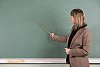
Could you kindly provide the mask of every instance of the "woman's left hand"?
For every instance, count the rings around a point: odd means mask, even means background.
[[[65,48],[65,51],[68,55],[70,51],[70,49],[66,48]]]

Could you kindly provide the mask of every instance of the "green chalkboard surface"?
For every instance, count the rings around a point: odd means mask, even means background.
[[[49,38],[49,34],[42,28],[38,25],[41,24],[43,25],[51,31],[56,33],[59,35],[65,36],[69,33],[72,26],[72,24],[69,18],[70,16],[70,11],[75,8],[79,8],[81,9],[85,12],[86,16],[86,21],[91,32],[91,50],[89,56],[90,57],[94,58],[96,57],[100,57],[100,51],[99,53],[100,46],[99,48],[100,42],[100,35],[99,37],[100,31],[100,3],[99,5],[100,1],[98,0],[62,0],[0,0],[0,58],[62,58],[66,57],[66,52],[65,54],[64,48],[68,46],[67,45],[66,43],[56,42],[52,40]]]

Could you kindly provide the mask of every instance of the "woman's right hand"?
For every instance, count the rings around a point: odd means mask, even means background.
[[[66,42],[66,37],[56,35],[55,33],[50,33],[50,38],[53,40],[61,42]]]
[[[51,39],[56,40],[56,36],[58,36],[54,34],[56,33],[50,33],[50,38],[53,38]]]
[[[54,38],[55,33],[54,35],[54,33],[50,33],[50,37],[53,38]]]

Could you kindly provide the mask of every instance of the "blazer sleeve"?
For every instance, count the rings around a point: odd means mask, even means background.
[[[82,39],[82,44],[83,44],[82,48],[78,48],[70,49],[70,51],[69,56],[72,57],[78,57],[87,56],[89,54],[90,46],[90,33],[88,29],[85,30],[87,31],[83,32]]]
[[[68,36],[63,36],[55,35],[52,39],[59,42],[67,42]]]

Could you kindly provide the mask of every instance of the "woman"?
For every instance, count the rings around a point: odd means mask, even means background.
[[[89,53],[90,47],[90,33],[88,29],[87,30],[87,25],[84,20],[84,14],[82,10],[80,9],[73,9],[70,14],[70,18],[73,23],[74,24],[72,28],[71,33],[70,35],[65,37],[63,36],[59,36],[53,33],[50,34],[50,36],[53,40],[63,42],[67,42],[68,46],[68,48],[65,48],[65,51],[67,55],[66,63],[70,63],[70,67],[89,67],[89,64],[88,57],[87,57]]]

